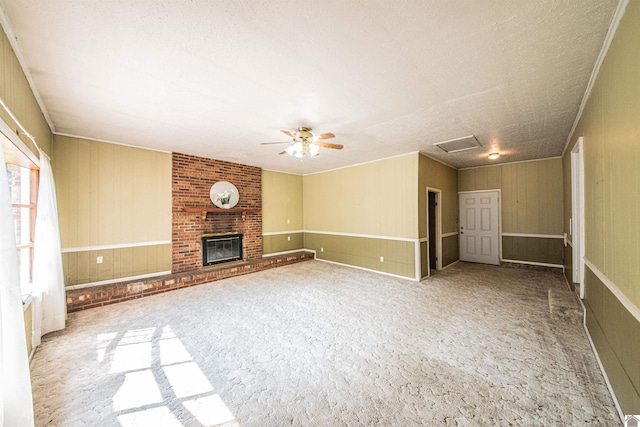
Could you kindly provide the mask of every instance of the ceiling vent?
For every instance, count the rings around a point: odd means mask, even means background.
[[[436,143],[432,144],[437,146],[443,150],[448,153],[454,153],[468,150],[477,148],[481,146],[475,136],[472,135],[464,137]]]

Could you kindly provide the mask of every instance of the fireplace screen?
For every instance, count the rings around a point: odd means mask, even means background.
[[[206,266],[226,262],[240,260],[242,259],[242,234],[218,234],[214,235],[205,235],[202,237],[203,259],[203,265]]]

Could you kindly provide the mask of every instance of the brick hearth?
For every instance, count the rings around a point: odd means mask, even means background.
[[[183,272],[134,281],[124,282],[67,291],[67,304],[68,312],[73,312],[111,304],[187,287],[215,281],[227,278],[264,270],[314,259],[314,252],[301,251],[293,253],[272,256],[251,260],[233,262],[199,269],[187,272]]]

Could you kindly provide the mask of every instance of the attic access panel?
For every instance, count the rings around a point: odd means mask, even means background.
[[[475,136],[472,135],[464,137],[441,142],[435,143],[433,145],[437,146],[447,153],[454,153],[464,151],[481,147],[481,145],[478,141]]]

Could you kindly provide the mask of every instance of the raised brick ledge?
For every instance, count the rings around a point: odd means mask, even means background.
[[[67,291],[67,312],[74,312],[152,295],[168,291],[211,282],[223,279],[314,259],[314,252],[299,251],[290,253],[265,257],[260,259],[233,262],[221,265],[210,266],[202,269],[159,276],[139,280],[120,282],[92,287]]]

